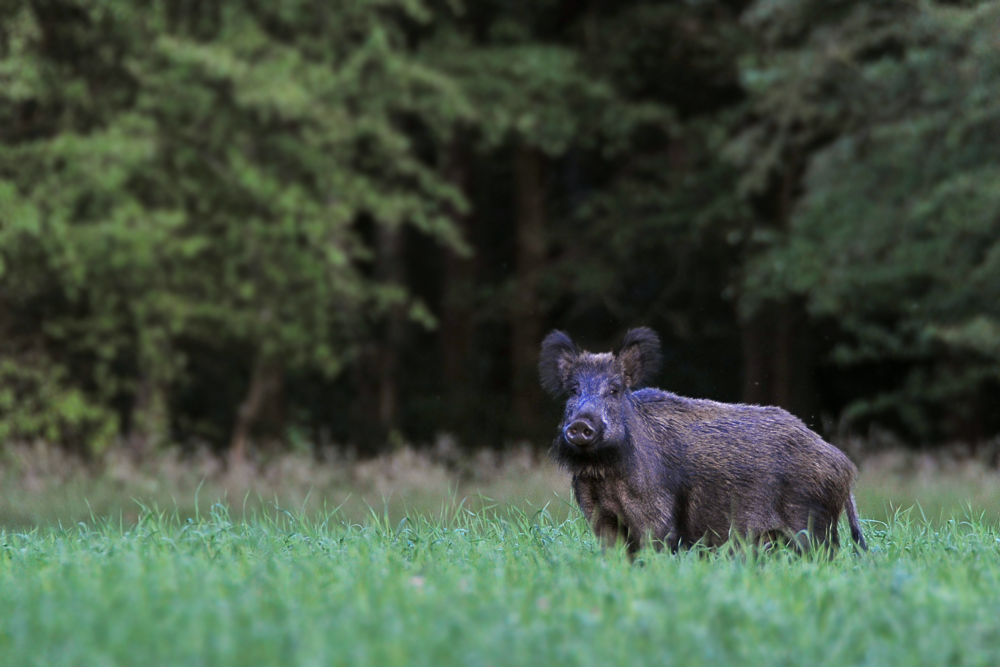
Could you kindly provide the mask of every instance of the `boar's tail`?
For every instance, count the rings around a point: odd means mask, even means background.
[[[848,498],[845,509],[850,529],[852,539],[862,551],[867,551],[868,549],[866,542],[861,530],[854,497],[852,492]]]

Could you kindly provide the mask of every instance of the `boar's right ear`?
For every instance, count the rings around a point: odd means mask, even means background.
[[[658,375],[662,364],[662,357],[659,338],[654,331],[646,327],[640,327],[629,331],[624,337],[617,355],[628,388],[638,388],[651,381]]]
[[[540,383],[544,391],[553,396],[557,397],[565,392],[571,369],[579,354],[577,348],[568,335],[561,331],[555,330],[546,336],[542,343],[539,359],[539,371]]]

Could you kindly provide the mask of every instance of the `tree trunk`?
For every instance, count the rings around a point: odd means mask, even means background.
[[[466,405],[470,394],[469,358],[474,331],[472,297],[476,272],[476,262],[474,257],[460,255],[451,249],[445,251],[440,339],[442,358],[442,368],[450,411],[461,418],[467,415]],[[470,172],[468,155],[457,139],[450,148],[446,173],[450,183],[470,198]],[[451,218],[465,240],[470,240],[473,221],[470,214],[452,210]]]
[[[759,310],[747,320],[742,322],[741,333],[743,360],[743,385],[742,400],[747,404],[767,405],[772,404],[773,398],[772,384],[773,380],[771,373],[772,365],[773,349],[769,342],[771,335],[771,321],[765,312],[772,304],[760,305]]]
[[[546,202],[545,157],[537,148],[521,144],[515,154],[516,199],[517,203],[516,238],[516,272],[511,324],[511,345],[514,435],[527,438],[537,433],[541,394],[537,377],[537,358],[542,332],[542,314],[538,296],[539,283],[546,259],[545,236]]]
[[[274,413],[274,404],[280,397],[283,387],[283,371],[280,365],[265,358],[262,354],[258,353],[254,366],[247,395],[238,411],[229,450],[229,464],[231,468],[240,466],[244,463],[251,438],[255,430],[269,412]]]
[[[378,418],[379,410],[379,378],[378,369],[379,345],[376,340],[370,340],[361,345],[352,368],[354,397],[351,407],[351,417],[350,438],[353,445],[362,456],[373,456],[379,452],[381,443],[384,442],[384,435],[381,431]]]
[[[405,313],[402,306],[393,306],[386,315],[385,320],[372,341],[364,345],[355,365],[355,385],[357,392],[353,407],[352,439],[362,456],[374,456],[385,449],[389,436],[399,428],[399,391],[398,384],[400,348],[403,342],[405,323]],[[400,285],[405,281],[402,251],[402,228],[381,225],[377,227],[375,243],[376,258],[375,277],[379,282]]]
[[[820,427],[819,398],[813,375],[815,352],[805,310],[800,302],[765,302],[752,317],[743,323],[742,336],[744,363],[744,382],[743,399],[746,403],[778,406],[790,411],[813,427]]]
[[[403,342],[403,335],[405,314],[401,305],[393,305],[387,315],[379,362],[379,404],[378,418],[381,431],[387,435],[398,428],[399,396],[398,378],[400,348]],[[398,227],[384,227],[379,228],[378,269],[378,278],[382,281],[396,285],[403,285],[405,280],[402,252],[402,229]]]
[[[786,301],[762,303],[754,315],[742,322],[741,332],[744,361],[744,383],[743,400],[749,404],[774,405],[787,409],[813,427],[820,427],[819,407],[820,402],[813,376],[816,354],[813,336],[808,324],[808,315],[802,302],[790,297]],[[770,212],[776,229],[787,230],[796,199],[796,194],[802,170],[797,156],[791,155],[785,172],[772,191]]]
[[[148,373],[140,377],[133,401],[128,441],[130,447],[135,455],[140,457],[160,445],[166,439],[169,429],[169,412],[167,403],[166,386]]]
[[[167,389],[171,375],[170,345],[164,331],[148,323],[139,354],[139,376],[131,410],[129,429],[127,441],[134,454],[140,457],[160,444],[167,437],[169,430],[169,410],[167,398]]]

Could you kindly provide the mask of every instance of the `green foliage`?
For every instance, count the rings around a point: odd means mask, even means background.
[[[605,316],[620,324],[645,322],[664,334],[669,356],[678,355],[667,366],[663,382],[674,390],[732,400],[739,397],[733,387],[739,379],[702,366],[695,359],[706,352],[718,360],[721,349],[736,353],[734,339],[737,333],[730,303],[725,299],[740,241],[752,222],[751,210],[733,187],[740,171],[719,156],[734,118],[732,107],[741,97],[736,74],[738,59],[747,46],[749,35],[723,3],[633,3],[612,15],[585,25],[587,66],[613,84],[622,98],[666,111],[663,122],[637,126],[626,136],[624,148],[605,155],[606,165],[583,167],[598,170],[604,179],[553,226],[552,243],[561,252],[544,286],[547,302],[555,309],[569,304],[574,326],[587,326],[587,320]]]
[[[87,455],[99,455],[115,440],[118,429],[117,417],[104,407],[95,403],[78,389],[68,385],[64,368],[47,366],[44,357],[33,358],[27,355],[19,355],[18,359],[0,358],[0,442],[14,441],[27,442],[38,440],[63,443]]]
[[[719,553],[646,554],[643,567],[630,565],[619,550],[602,555],[582,519],[555,522],[544,512],[487,516],[448,507],[439,519],[412,516],[397,524],[374,517],[365,525],[339,525],[335,515],[314,523],[280,511],[245,522],[231,520],[227,507],[216,505],[209,515],[187,521],[146,511],[137,526],[125,529],[114,523],[2,535],[4,567],[0,576],[0,601],[8,612],[0,620],[0,636],[7,661],[18,664],[134,663],[243,665],[365,664],[666,664],[829,665],[852,664],[996,664],[1000,651],[994,620],[1000,583],[996,528],[973,519],[933,528],[903,512],[886,524],[868,524],[873,553],[861,559],[846,551],[832,561],[799,557],[783,551],[735,558]]]
[[[524,289],[537,290],[538,324],[572,327],[603,341],[639,320],[664,331],[675,390],[738,399],[740,349],[748,370],[769,354],[745,346],[760,307],[805,303],[812,328],[829,335],[824,370],[842,395],[819,408],[898,424],[922,440],[994,433],[1000,424],[986,413],[1000,384],[997,2],[630,0],[621,4],[378,1],[326,5],[305,1],[57,0],[0,2],[0,346],[32,357],[11,361],[134,431],[164,431],[168,422],[221,445],[255,367],[300,380],[287,413],[344,423],[356,396],[398,396],[397,405],[477,395],[475,432],[510,401],[510,313],[518,313],[515,147],[546,161],[534,178],[546,234]],[[447,339],[414,333],[398,320],[429,332],[444,314],[471,321],[445,379],[430,371]],[[381,345],[391,360],[371,383],[396,383],[398,393],[354,378],[331,385],[351,365],[374,374]],[[455,415],[456,405],[437,405],[436,414]],[[878,367],[879,382],[855,379]],[[429,429],[456,429],[446,416]]]
[[[572,148],[602,148],[608,152],[619,151],[639,126],[668,124],[671,116],[666,109],[651,103],[635,104],[623,99],[608,80],[594,77],[585,67],[580,54],[566,47],[533,43],[476,47],[456,37],[428,48],[428,58],[457,80],[474,104],[475,115],[470,119],[473,127],[478,130],[484,148],[495,148],[516,139],[540,149],[550,156],[560,156]]]
[[[926,437],[942,432],[929,418],[927,408],[970,400],[987,380],[1000,378],[1000,360],[996,345],[1000,244],[1000,53],[997,47],[1000,4],[977,2],[966,8],[899,5],[893,16],[860,3],[830,32],[815,36],[825,44],[819,55],[812,43],[782,52],[771,68],[753,74],[764,83],[762,97],[790,109],[788,123],[836,137],[810,159],[803,191],[787,232],[748,266],[745,305],[750,308],[757,299],[804,295],[814,317],[834,320],[850,337],[833,350],[833,361],[843,365],[904,361],[911,369],[902,384],[875,395],[862,393],[846,413],[848,417],[896,412],[916,434]],[[787,90],[812,91],[810,104],[790,101]],[[797,62],[800,70],[791,74],[786,67]],[[858,94],[841,93],[849,83]],[[765,158],[755,169],[767,170]]]
[[[132,394],[140,380],[163,386],[177,380],[185,365],[175,341],[235,342],[289,368],[306,366],[335,375],[369,322],[409,297],[404,286],[373,280],[364,268],[372,253],[356,227],[359,219],[394,228],[407,223],[449,247],[464,247],[445,211],[462,205],[461,196],[418,154],[404,119],[443,132],[469,112],[461,92],[445,77],[408,57],[402,20],[426,21],[428,12],[417,2],[352,3],[317,14],[310,5],[291,1],[260,8],[254,3],[231,3],[217,7],[171,3],[69,3],[55,14],[16,4],[3,28],[5,49],[0,54],[0,114],[11,120],[0,148],[0,295],[12,313],[40,312],[49,348],[87,362],[88,371],[72,380],[92,387],[103,403]],[[61,35],[58,49],[43,37],[47,31]],[[413,303],[412,314],[427,322],[426,310]]]

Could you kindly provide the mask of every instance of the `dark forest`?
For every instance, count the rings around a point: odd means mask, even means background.
[[[542,395],[536,374],[539,342],[556,327],[593,350],[611,349],[631,326],[650,326],[664,341],[665,365],[656,385],[683,395],[783,406],[825,435],[885,428],[913,446],[982,441],[1000,432],[1000,56],[1000,2],[805,1],[319,0],[6,0],[0,3],[0,442],[48,441],[88,457],[120,445],[142,452],[165,445],[202,446],[238,459],[259,448],[343,448],[363,457],[449,433],[468,450],[526,441],[542,449],[551,438],[559,406]]]

